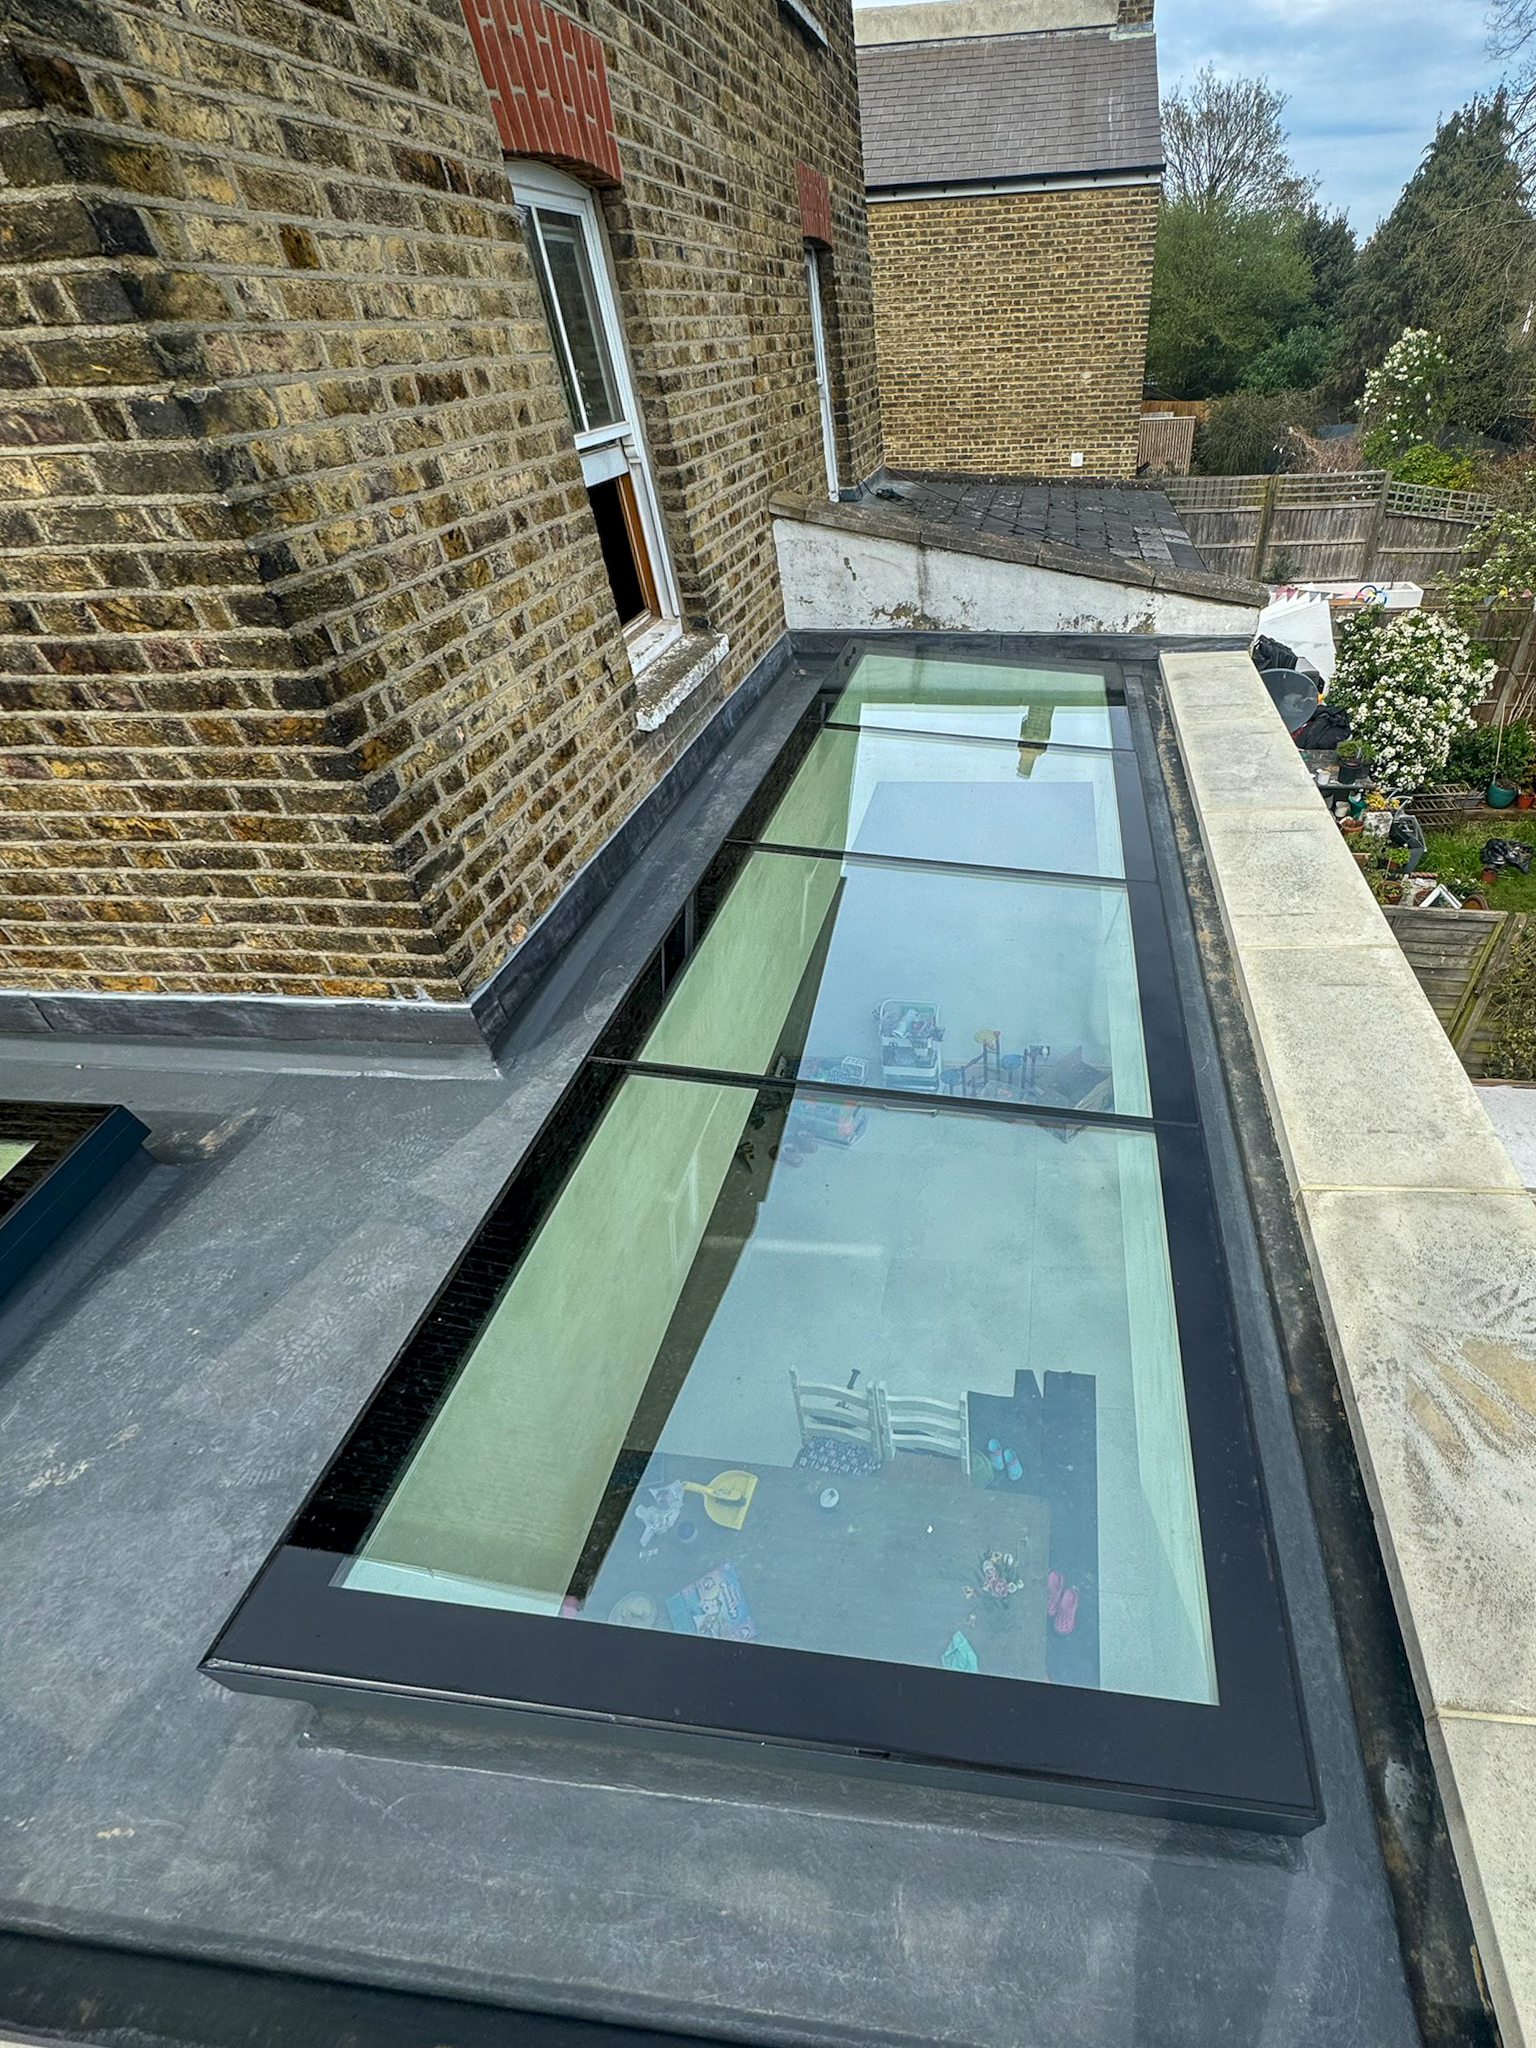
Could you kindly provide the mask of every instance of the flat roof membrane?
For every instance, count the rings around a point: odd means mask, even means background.
[[[1235,1356],[1225,1283],[1127,708],[1114,670],[885,654],[854,645],[808,712],[273,1563],[214,1651],[209,1668],[236,1684],[308,1671],[320,1682],[415,1690],[1091,1787],[1120,1786],[1131,1802],[1307,1824],[1315,1803]]]

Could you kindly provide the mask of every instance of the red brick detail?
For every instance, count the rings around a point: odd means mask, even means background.
[[[833,244],[830,186],[827,178],[801,161],[797,161],[795,167],[802,231],[805,240],[830,248]]]
[[[505,150],[510,154],[548,159],[596,182],[610,186],[622,183],[622,170],[607,83],[603,46],[596,36],[541,0],[461,0]]]

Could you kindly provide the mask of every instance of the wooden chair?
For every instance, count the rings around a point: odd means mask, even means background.
[[[970,1478],[971,1463],[968,1394],[954,1403],[928,1397],[891,1395],[882,1383],[875,1388],[881,1412],[882,1435],[889,1447],[887,1458],[905,1452],[958,1459],[963,1477]]]
[[[792,1368],[790,1376],[797,1420],[803,1447],[815,1436],[831,1436],[860,1444],[871,1450],[883,1464],[893,1455],[885,1430],[882,1405],[883,1390],[876,1382],[859,1389],[804,1382]]]

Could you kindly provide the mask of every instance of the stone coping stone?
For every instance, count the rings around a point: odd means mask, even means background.
[[[1268,604],[1271,594],[1266,586],[1186,568],[1153,566],[1114,555],[1021,536],[970,532],[945,523],[928,523],[893,507],[838,503],[776,493],[770,501],[770,515],[875,539],[887,539],[927,549],[1045,569],[1111,583],[1204,598],[1250,609]]]
[[[1489,1990],[1507,2048],[1536,2048],[1536,1598],[1536,1207],[1381,915],[1247,656],[1231,652],[1163,653],[1161,666],[1189,782],[1397,1608]]]

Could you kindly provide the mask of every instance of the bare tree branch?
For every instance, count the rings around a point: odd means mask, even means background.
[[[1536,0],[1493,0],[1488,17],[1488,50],[1491,57],[1502,58],[1518,56],[1536,40]]]
[[[1290,161],[1280,117],[1287,97],[1258,78],[1222,79],[1209,64],[1196,73],[1189,85],[1165,97],[1162,106],[1166,196],[1208,209],[1224,205],[1238,211],[1298,211],[1307,208],[1317,184],[1299,177]],[[1511,0],[1515,4],[1536,8],[1536,0]]]

